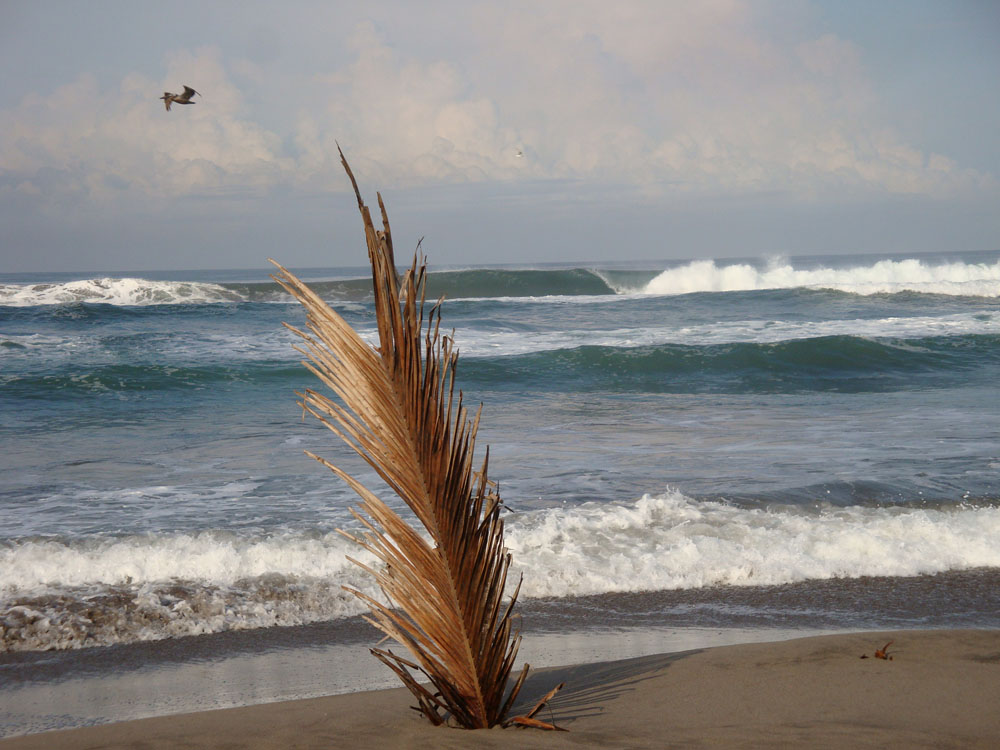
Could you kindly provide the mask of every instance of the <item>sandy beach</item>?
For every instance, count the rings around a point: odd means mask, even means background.
[[[994,748],[1000,746],[1000,629],[870,632],[721,647],[536,671],[524,689],[524,703],[533,702],[553,685],[564,680],[566,687],[540,716],[568,730],[565,734],[523,729],[498,729],[472,732],[448,728],[434,728],[409,708],[411,696],[402,688],[153,718],[0,740],[2,750],[128,748],[421,748],[512,747],[537,748],[787,747],[808,748],[873,747]],[[890,640],[891,661],[873,658],[874,652]]]

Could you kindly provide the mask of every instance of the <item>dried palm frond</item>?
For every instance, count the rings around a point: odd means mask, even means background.
[[[369,606],[371,623],[409,650],[410,659],[375,647],[370,651],[395,672],[416,697],[421,713],[438,725],[448,716],[465,728],[485,728],[503,722],[528,672],[527,664],[510,691],[507,686],[520,641],[511,621],[517,591],[507,600],[503,599],[511,557],[504,545],[500,499],[496,485],[487,478],[488,456],[476,470],[473,453],[480,412],[470,418],[454,380],[457,357],[451,338],[440,333],[440,302],[424,320],[426,265],[415,256],[411,268],[400,278],[395,269],[391,234],[382,198],[378,196],[384,230],[377,231],[342,152],[341,161],[354,187],[363,221],[372,270],[379,345],[373,348],[303,282],[275,262],[280,272],[273,277],[306,308],[308,333],[288,326],[302,338],[306,365],[340,400],[310,389],[298,394],[301,406],[341,438],[366,461],[411,510],[423,528],[421,533],[357,480],[327,460],[309,453],[350,485],[361,498],[360,511],[351,510],[366,530],[358,535],[344,534],[382,561],[377,568],[354,561],[374,577],[388,601],[387,605],[355,589],[348,589]],[[420,684],[421,674],[431,685]]]

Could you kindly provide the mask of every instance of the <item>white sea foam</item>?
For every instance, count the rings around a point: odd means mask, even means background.
[[[42,593],[62,589],[97,585],[152,584],[177,580],[194,581],[220,586],[230,586],[239,580],[272,574],[287,576],[321,578],[342,578],[351,567],[344,557],[349,548],[355,552],[348,541],[337,533],[309,536],[290,532],[257,538],[246,538],[230,532],[223,533],[206,531],[192,534],[156,534],[121,537],[94,537],[82,542],[38,539],[25,541],[0,548],[0,593]]]
[[[62,283],[10,284],[0,284],[0,305],[17,306],[49,305],[85,302],[129,306],[188,303],[209,303],[243,301],[243,296],[218,284],[180,281],[156,281],[139,278],[113,278],[105,277],[71,281]]]
[[[905,507],[863,507],[763,510],[693,500],[673,491],[624,504],[589,504],[516,513],[507,518],[508,542],[518,564],[530,572],[524,591],[529,595],[560,596],[607,591],[686,588],[718,584],[773,584],[840,576],[913,575],[983,566],[1000,566],[1000,507],[962,507],[946,510]],[[208,531],[190,534],[152,534],[117,538],[96,536],[80,543],[41,539],[21,541],[0,547],[0,591],[5,595],[35,593],[94,585],[141,584],[180,580],[227,586],[244,579],[274,574],[293,577],[343,579],[353,568],[344,558],[348,551],[357,558],[358,550],[337,533],[314,535],[288,531],[260,538]]]
[[[364,574],[346,559],[346,554],[372,565],[375,558],[352,546],[337,533],[311,537],[292,534],[245,540],[234,535],[205,532],[196,534],[150,535],[72,543],[37,540],[0,548],[0,651],[74,648],[263,627],[295,625],[359,614],[365,607],[341,587],[349,584],[376,598],[381,595]]]
[[[513,581],[523,571],[522,597],[560,597],[617,592],[695,588],[716,585],[769,585],[839,577],[920,575],[982,567],[1000,567],[1000,507],[961,507],[945,510],[906,507],[798,509],[751,509],[719,503],[695,501],[673,490],[626,504],[595,504],[531,511],[507,516],[507,543],[514,555]],[[358,587],[374,596],[380,595],[367,577],[345,558],[348,554],[371,565],[377,561],[339,535],[290,532],[247,538],[234,533],[203,532],[92,539],[80,542],[34,539],[0,546],[0,649],[59,648],[276,625],[288,625],[349,616],[363,611],[359,602],[341,591],[342,584]]]
[[[645,496],[633,504],[587,504],[579,507],[545,509],[512,517],[508,541],[517,565],[525,571],[523,595],[559,597],[621,591],[681,589],[717,585],[769,585],[839,577],[882,576],[909,576],[980,567],[1000,567],[1000,507],[986,507],[939,510],[898,507],[867,508],[857,506],[816,511],[747,509],[719,503],[694,501],[675,491],[656,496]]]
[[[833,268],[797,269],[786,261],[776,260],[762,270],[748,264],[717,265],[713,260],[693,261],[685,265],[663,271],[640,290],[619,290],[650,294],[673,295],[700,292],[724,292],[795,288],[825,288],[865,295],[910,291],[948,295],[994,297],[1000,296],[1000,261],[993,263],[968,263],[960,262],[928,264],[916,259],[901,260],[882,260],[869,265],[838,269]]]

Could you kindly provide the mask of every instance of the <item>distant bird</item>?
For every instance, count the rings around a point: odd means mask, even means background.
[[[515,156],[518,158],[523,158],[523,153],[520,149],[516,152]]]
[[[195,104],[196,102],[191,101],[192,96],[200,93],[185,84],[183,94],[174,94],[170,92],[165,92],[161,99],[164,100],[166,110],[170,112],[172,103],[184,105],[191,104]]]

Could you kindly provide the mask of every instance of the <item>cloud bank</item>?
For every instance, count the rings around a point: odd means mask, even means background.
[[[155,198],[262,191],[275,187],[344,189],[337,169],[336,140],[346,147],[360,172],[385,187],[511,180],[581,180],[639,187],[656,193],[785,191],[804,196],[842,190],[938,195],[993,186],[994,177],[902,141],[889,124],[878,120],[858,48],[830,34],[784,42],[761,31],[760,20],[744,2],[722,0],[702,3],[663,4],[551,3],[518,14],[506,6],[480,7],[469,22],[481,50],[473,60],[407,54],[369,23],[358,24],[344,38],[352,59],[341,68],[317,72],[306,81],[283,80],[275,107],[298,88],[298,111],[287,132],[272,132],[258,123],[244,98],[249,81],[233,74],[251,63],[225,57],[218,48],[171,52],[161,82],[128,72],[119,81],[99,82],[87,73],[53,91],[35,93],[0,111],[0,161],[4,192],[43,202],[103,202],[140,194]],[[154,96],[187,82],[204,92],[197,105],[166,114]]]

